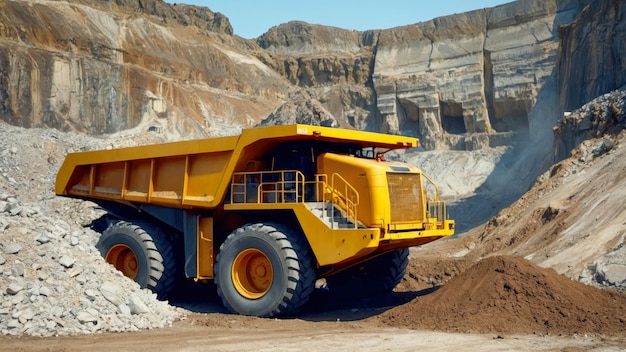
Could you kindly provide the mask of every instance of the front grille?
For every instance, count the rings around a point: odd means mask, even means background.
[[[388,173],[387,178],[391,209],[391,220],[392,224],[397,223],[417,223],[423,221],[422,217],[424,213],[421,186],[421,174],[395,173]]]

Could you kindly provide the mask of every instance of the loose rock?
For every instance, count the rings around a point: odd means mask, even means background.
[[[19,244],[13,243],[7,244],[4,248],[3,252],[6,254],[15,254],[19,253],[22,248]]]
[[[11,295],[15,295],[24,289],[24,287],[16,283],[11,283],[6,290],[7,294]]]
[[[124,301],[121,296],[123,294],[118,286],[111,282],[105,282],[100,286],[100,291],[105,298],[114,305],[118,306],[124,303]]]
[[[60,258],[59,263],[63,266],[67,268],[69,268],[73,266],[76,261],[75,259],[68,256],[64,256]]]

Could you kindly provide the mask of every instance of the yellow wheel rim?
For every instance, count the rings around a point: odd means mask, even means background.
[[[273,269],[269,258],[261,251],[257,249],[246,249],[237,255],[233,263],[232,270],[232,277],[235,289],[244,297],[250,299],[257,299],[265,295],[269,290],[272,284],[273,278]]]
[[[138,271],[138,262],[137,258],[135,254],[129,246],[122,244],[117,244],[110,249],[107,253],[105,257],[106,262],[112,264],[116,269],[120,271],[126,276],[132,279],[136,278]]]

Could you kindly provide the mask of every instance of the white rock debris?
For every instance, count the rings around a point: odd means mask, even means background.
[[[183,311],[157,299],[153,293],[140,287],[105,262],[95,247],[99,235],[87,226],[103,213],[93,203],[55,196],[54,185],[56,173],[67,152],[104,148],[108,145],[119,147],[141,143],[151,143],[150,136],[144,142],[131,139],[98,139],[76,134],[68,134],[53,130],[16,128],[0,121],[0,334],[13,335],[51,336],[130,331],[166,327],[184,315]]]

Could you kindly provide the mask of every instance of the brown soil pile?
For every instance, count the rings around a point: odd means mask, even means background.
[[[429,257],[419,256],[412,256],[406,271],[406,274],[402,281],[396,286],[395,292],[420,291],[426,289],[443,286],[447,282],[453,277],[458,275],[466,270],[473,265],[477,261],[464,258],[450,258],[427,256]]]
[[[550,269],[544,269],[520,257],[506,256],[497,256],[483,259],[463,273],[455,277],[434,293],[418,298],[407,304],[388,311],[374,319],[395,327],[418,329],[434,329],[446,331],[488,333],[587,334],[591,333],[622,336],[626,334],[626,296],[614,292],[591,287],[569,279]]]

